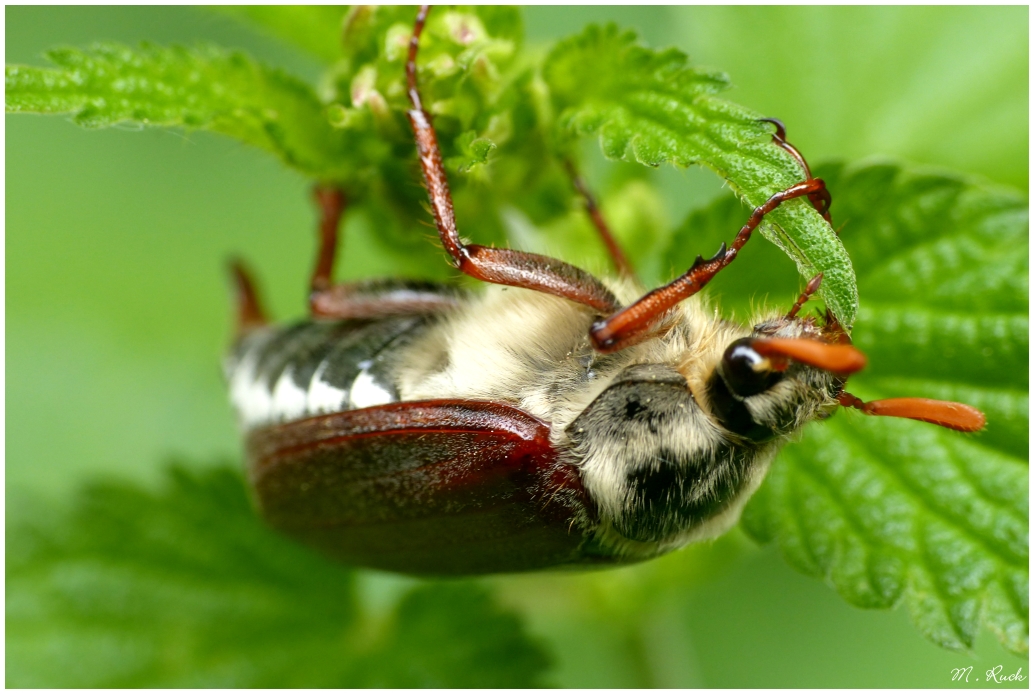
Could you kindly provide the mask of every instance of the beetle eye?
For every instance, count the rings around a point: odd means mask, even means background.
[[[770,361],[752,348],[752,338],[742,338],[732,343],[724,353],[719,369],[721,376],[730,390],[741,398],[748,397],[767,390],[781,378],[781,374],[771,368]]]

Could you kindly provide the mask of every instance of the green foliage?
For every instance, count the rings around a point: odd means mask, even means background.
[[[497,606],[489,590],[479,585],[463,583],[418,586],[400,601],[389,634],[379,642],[378,652],[370,661],[367,675],[361,685],[383,688],[396,687],[510,688],[540,685],[539,675],[551,664],[540,647],[526,636],[522,622],[517,616]]]
[[[447,163],[448,167],[458,172],[465,173],[477,166],[486,164],[490,154],[496,147],[495,143],[485,137],[478,137],[477,131],[468,131],[455,140],[461,155],[452,158]]]
[[[333,62],[341,57],[343,48],[342,29],[347,7],[327,5],[255,5],[219,6],[215,9],[254,23],[274,35],[305,50],[326,62]]]
[[[342,136],[331,129],[313,90],[302,82],[279,71],[263,67],[244,54],[211,47],[189,49],[178,47],[165,48],[145,44],[136,49],[114,44],[97,44],[87,51],[69,48],[50,50],[47,55],[56,68],[9,66],[6,70],[6,106],[7,112],[71,114],[75,123],[92,128],[131,124],[140,126],[212,130],[277,154],[284,162],[315,178],[333,178],[336,174],[344,176],[359,164],[345,158],[355,155]]]
[[[807,151],[851,161],[877,153],[908,161],[931,163],[982,176],[1024,190],[1028,190],[1029,56],[1028,6],[939,5],[853,6],[780,5],[754,6],[688,5],[673,10],[667,18],[680,45],[689,47],[696,63],[720,66],[736,82],[736,100],[783,119]]]
[[[174,466],[163,490],[151,493],[126,484],[97,484],[83,491],[74,510],[18,523],[7,537],[7,685],[23,687],[358,687],[466,687],[535,686],[548,663],[540,647],[528,639],[517,617],[499,607],[486,587],[472,583],[427,584],[410,591],[386,620],[364,613],[358,602],[353,572],[283,538],[262,526],[248,502],[240,475],[224,466],[199,474]]]
[[[981,408],[988,416],[987,431],[968,436],[914,422],[866,417],[853,411],[840,412],[832,421],[809,427],[801,442],[785,448],[744,516],[745,528],[761,541],[777,541],[787,559],[804,572],[827,579],[848,602],[864,607],[889,607],[903,601],[920,632],[939,644],[954,649],[970,649],[982,623],[989,627],[1011,651],[1028,652],[1028,285],[1028,227],[1026,201],[1017,194],[947,175],[905,171],[888,163],[824,169],[835,199],[835,217],[844,223],[842,237],[856,264],[863,301],[853,338],[869,356],[871,366],[848,385],[862,399],[911,396],[962,401]]]

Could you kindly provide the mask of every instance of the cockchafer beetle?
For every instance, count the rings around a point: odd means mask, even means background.
[[[349,563],[407,573],[439,575],[511,572],[562,566],[623,564],[643,560],[728,530],[761,480],[780,446],[805,424],[846,405],[872,415],[907,417],[967,432],[984,427],[983,413],[963,404],[910,398],[864,403],[843,390],[847,377],[866,363],[829,311],[822,320],[797,315],[822,277],[815,276],[787,314],[766,316],[751,328],[719,317],[693,296],[736,257],[766,214],[787,200],[805,196],[828,221],[831,198],[776,120],[773,141],[798,159],[807,179],[773,196],[753,213],[732,242],[670,283],[643,295],[588,191],[572,169],[572,177],[623,278],[604,281],[564,262],[535,254],[463,243],[456,229],[449,187],[431,118],[422,106],[415,67],[419,40],[429,9],[422,7],[415,23],[406,68],[410,109],[408,115],[440,240],[458,270],[492,285],[481,295],[433,284],[393,281],[332,285],[331,276],[344,195],[335,189],[318,189],[321,243],[311,282],[310,320],[287,327],[268,326],[249,275],[236,263],[238,339],[226,366],[231,394],[245,433],[250,479],[260,511],[272,525]]]

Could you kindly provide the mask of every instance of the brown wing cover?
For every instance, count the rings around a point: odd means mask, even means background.
[[[560,461],[549,441],[549,426],[525,412],[503,403],[441,400],[399,403],[331,414],[257,430],[247,438],[251,481],[262,513],[272,525],[347,562],[358,565],[420,575],[461,575],[534,570],[578,561],[585,523],[593,514],[575,468]]]

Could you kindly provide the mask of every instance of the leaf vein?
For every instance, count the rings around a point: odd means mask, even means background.
[[[1026,561],[1018,557],[1013,557],[1012,553],[989,542],[987,538],[978,534],[972,529],[963,524],[960,520],[931,505],[924,497],[921,489],[917,489],[910,480],[892,466],[882,461],[878,455],[874,455],[869,441],[857,431],[845,426],[841,428],[845,436],[849,437],[865,450],[871,454],[868,458],[871,465],[883,470],[898,483],[898,487],[914,500],[917,506],[929,515],[946,523],[984,548],[988,554],[999,557],[1004,564],[1011,566],[1026,566]],[[922,516],[917,512],[917,520]],[[958,465],[951,465],[957,469]]]

